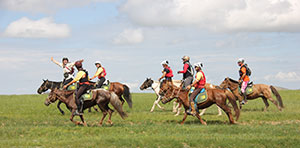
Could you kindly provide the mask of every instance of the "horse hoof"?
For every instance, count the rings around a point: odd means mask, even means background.
[[[64,115],[66,114],[62,111],[61,114]]]
[[[77,122],[76,120],[75,125],[80,125],[82,123],[78,121]]]
[[[87,127],[88,126],[86,122],[84,122],[83,125],[85,127]]]
[[[206,126],[207,126],[207,123],[205,122],[201,123]]]
[[[99,123],[98,126],[102,127],[103,124],[101,123]]]
[[[108,124],[112,126],[113,124],[113,122],[111,121],[107,121],[107,125]]]

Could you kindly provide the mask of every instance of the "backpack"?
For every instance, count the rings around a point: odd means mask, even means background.
[[[251,76],[252,72],[250,68],[249,69],[248,64],[244,64],[244,65],[246,69],[246,74],[247,76]]]

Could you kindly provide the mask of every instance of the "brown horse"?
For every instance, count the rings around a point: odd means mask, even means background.
[[[109,90],[114,92],[119,98],[121,100],[122,104],[123,105],[126,99],[126,103],[127,102],[129,107],[132,108],[132,100],[130,90],[128,86],[124,84],[117,82],[112,82],[111,81]]]
[[[232,105],[235,111],[236,119],[237,120],[238,120],[240,113],[240,111],[237,105],[235,100],[236,100],[234,95],[228,90],[224,89],[206,89],[208,97],[206,101],[197,105],[198,109],[202,109],[207,108],[214,104],[218,105],[227,115],[231,124],[235,124],[236,123],[233,118],[230,107],[226,104],[226,102],[227,98]],[[171,101],[172,99],[176,98],[180,99],[179,100],[183,105],[185,109],[185,112],[184,117],[181,123],[182,124],[184,124],[188,114],[187,113],[187,109],[188,111],[190,105],[189,100],[189,90],[179,88],[168,82],[164,81],[161,86],[160,93],[163,97],[162,99],[162,103],[164,104]],[[206,125],[206,122],[204,122],[199,114],[194,115],[199,119],[202,124]]]
[[[85,109],[93,106],[98,105],[101,110],[103,114],[103,116],[100,122],[99,123],[100,127],[103,123],[103,119],[104,120],[107,114],[109,114],[109,116],[108,123],[113,124],[111,120],[111,117],[113,112],[114,111],[109,108],[108,104],[111,103],[112,105],[117,111],[123,119],[128,116],[127,115],[123,110],[122,105],[118,97],[114,92],[110,92],[103,89],[95,89],[97,90],[92,90],[93,92],[93,99],[84,101],[83,109]],[[83,115],[80,115],[81,120],[82,122],[75,121],[73,120],[74,116],[74,112],[77,110],[77,106],[75,102],[74,91],[66,91],[57,89],[53,89],[50,93],[48,97],[45,101],[45,105],[48,106],[52,103],[56,101],[57,99],[61,101],[67,105],[71,110],[72,114],[71,115],[70,120],[77,125],[81,124],[82,125],[87,126],[87,124],[84,120],[84,119]]]
[[[271,85],[259,84],[254,84],[253,87],[253,94],[252,92],[249,96],[248,94],[246,99],[251,100],[261,97],[263,100],[265,104],[264,112],[265,111],[267,111],[267,109],[269,106],[268,100],[269,100],[276,105],[279,110],[281,111],[284,107],[281,96],[280,95],[276,89],[276,88]],[[243,96],[239,93],[238,87],[239,88],[239,82],[227,77],[221,84],[220,87],[224,88],[225,89],[230,89],[233,94],[237,97],[240,103],[240,108],[242,108],[241,101],[243,100]],[[276,96],[277,100],[276,102],[272,97],[272,93]],[[277,104],[279,103],[279,105]],[[278,103],[277,102],[278,100]]]

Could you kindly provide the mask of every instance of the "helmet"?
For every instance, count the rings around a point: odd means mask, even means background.
[[[194,66],[194,67],[198,67],[203,68],[203,63],[201,62],[197,62],[199,63],[195,63]]]
[[[63,57],[62,61],[66,60],[69,61],[69,60],[67,57]]]
[[[190,59],[190,57],[188,56],[183,56],[182,60],[186,60],[189,61]]]
[[[95,64],[101,64],[101,62],[100,61],[96,61]]]
[[[165,61],[161,62],[161,65],[169,65],[169,63],[166,59]]]
[[[77,61],[76,60],[75,65],[77,69],[82,68],[82,62],[81,61]]]
[[[238,58],[238,62],[244,63],[245,62],[244,58],[240,58],[239,60]]]

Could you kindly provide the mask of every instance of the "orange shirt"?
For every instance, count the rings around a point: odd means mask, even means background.
[[[250,80],[249,76],[246,75],[243,80],[244,81],[249,82]],[[244,67],[243,66],[241,70],[243,74],[246,74],[246,68]]]

